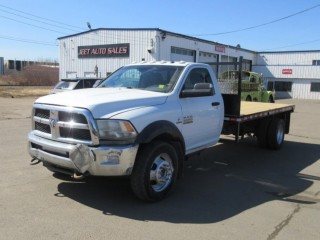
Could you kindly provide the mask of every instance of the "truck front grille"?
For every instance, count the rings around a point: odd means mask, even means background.
[[[64,138],[68,138],[77,139],[81,140],[90,141],[91,139],[90,131],[85,129],[74,129],[70,128],[60,127],[60,136]]]
[[[87,124],[87,121],[84,115],[79,114],[75,113],[63,112],[59,112],[59,118],[61,121],[68,122],[73,121],[79,123]]]
[[[41,109],[35,109],[35,116],[45,119],[49,119],[50,117],[50,112],[49,110]]]
[[[37,131],[37,135],[54,140],[71,143],[85,143],[89,145],[96,145],[99,141],[96,132],[95,124],[92,117],[90,112],[84,109],[70,108],[64,107],[60,107],[48,105],[41,105],[35,104],[33,113],[33,128]]]
[[[51,134],[49,133],[51,133],[51,129],[49,125],[37,122],[35,122],[35,129],[42,132],[47,133]]]

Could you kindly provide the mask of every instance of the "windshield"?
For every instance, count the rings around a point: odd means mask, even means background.
[[[55,87],[55,89],[66,89],[71,90],[76,86],[77,82],[78,81],[62,81],[58,83]]]
[[[115,72],[102,82],[98,87],[121,87],[142,89],[144,90],[160,92],[164,92],[166,93],[172,91],[184,67],[176,66],[168,66],[140,65],[138,66],[129,66],[121,68]]]

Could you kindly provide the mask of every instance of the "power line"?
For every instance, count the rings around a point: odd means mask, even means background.
[[[229,31],[217,33],[207,34],[191,34],[194,36],[208,36],[221,35],[233,33],[249,30],[261,27],[268,25],[284,20],[295,16],[311,10],[320,6],[320,4],[318,4],[314,6],[298,12],[281,18],[273,20],[269,22],[264,23],[257,25],[245,28]]]
[[[76,29],[87,30],[87,29],[82,28],[57,21],[41,17],[22,11],[12,8],[0,4],[0,11],[4,12],[23,18],[33,21],[40,22],[38,23],[49,25],[58,28],[76,31],[70,28]],[[248,30],[260,27],[278,22],[295,16],[311,10],[320,6],[318,3],[317,5],[287,16],[268,22],[253,26],[241,29],[230,31],[218,33],[193,35],[194,36],[202,36],[217,35],[228,34]],[[98,38],[94,38],[91,36],[83,36],[82,38],[93,41],[91,42],[104,43],[108,38],[108,40],[116,43],[118,41],[125,40],[129,41],[131,38],[119,37]],[[34,40],[28,39],[17,38],[8,36],[1,36],[0,34],[0,38],[9,40],[25,42],[37,44],[57,46],[56,44]],[[24,22],[4,16],[0,16],[0,17],[23,24],[42,29],[48,31],[55,32],[61,34],[69,35],[69,33],[62,32],[32,24]],[[145,44],[149,43],[149,40],[132,38],[131,41],[134,41],[138,43],[144,42]],[[283,48],[300,45],[315,42],[320,40],[314,40],[316,41],[311,41],[292,45],[283,47],[279,47],[278,49]],[[26,15],[32,16],[33,18],[28,17],[18,14],[1,9],[1,7]],[[34,19],[34,18],[41,19],[49,22],[56,23],[56,24],[47,23],[43,21]],[[63,27],[64,26],[72,27],[71,28]]]
[[[0,15],[1,18],[3,18],[13,21],[23,24],[27,25],[41,29],[48,31],[54,32],[62,34],[68,34],[63,32],[62,32],[46,28],[32,24],[31,24],[17,20],[7,17],[3,16]]]
[[[74,28],[78,30],[86,30],[83,28],[79,27],[64,23],[54,20],[42,17],[32,14],[22,11],[0,4],[0,7],[12,10],[16,12],[17,12],[27,15],[40,19],[51,22],[61,25],[70,27]]]
[[[58,46],[58,44],[56,44],[48,42],[44,42],[35,40],[27,39],[20,38],[9,36],[0,35],[0,38],[10,40],[22,42],[37,44],[45,45],[54,46]]]
[[[59,25],[47,23],[43,21],[38,20],[21,15],[17,14],[16,14],[12,12],[7,11],[2,9],[0,9],[0,11],[13,15],[26,19],[37,22],[47,25],[59,28],[62,28],[68,30],[74,31],[74,29],[63,27],[59,26]]]

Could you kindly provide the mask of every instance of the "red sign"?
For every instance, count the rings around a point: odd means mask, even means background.
[[[220,52],[225,53],[225,46],[219,45],[215,45],[215,50],[216,52]]]
[[[80,58],[84,58],[105,57],[129,57],[129,43],[125,43],[123,44],[116,44],[104,45],[84,46],[78,46],[78,57]]]
[[[292,72],[292,69],[282,69],[282,74],[292,74],[293,70]]]

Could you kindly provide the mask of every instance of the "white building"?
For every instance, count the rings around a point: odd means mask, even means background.
[[[134,29],[112,28],[101,28],[59,38],[60,44],[60,78],[87,77],[97,76],[98,77],[105,77],[122,66],[128,64],[135,62],[148,61],[186,61],[211,63],[218,77],[223,71],[235,69],[237,65],[223,65],[218,63],[225,62],[233,63],[238,61],[241,55],[243,58],[243,69],[255,71],[263,74],[268,83],[268,87],[276,90],[276,97],[281,98],[288,97],[304,99],[320,99],[320,51],[270,52],[257,52],[228,45],[171,32],[156,28],[142,28]]]
[[[237,61],[238,57],[243,55],[245,68],[250,68],[255,55],[253,51],[242,49],[238,47],[233,47],[206,40],[191,37],[166,31],[158,28],[136,29],[107,29],[101,28],[59,38],[60,44],[60,78],[83,77],[87,77],[95,75],[99,77],[104,77],[122,66],[133,62],[150,61],[158,61],[162,60],[169,61],[180,61],[203,62],[215,63],[220,62],[230,62]],[[223,71],[222,68],[217,70]]]
[[[274,88],[276,91],[276,98],[315,99],[320,100],[320,50],[315,51],[297,51],[275,52],[261,52],[257,53],[257,58],[256,62],[253,66],[253,71],[260,72],[269,83],[269,88]]]

